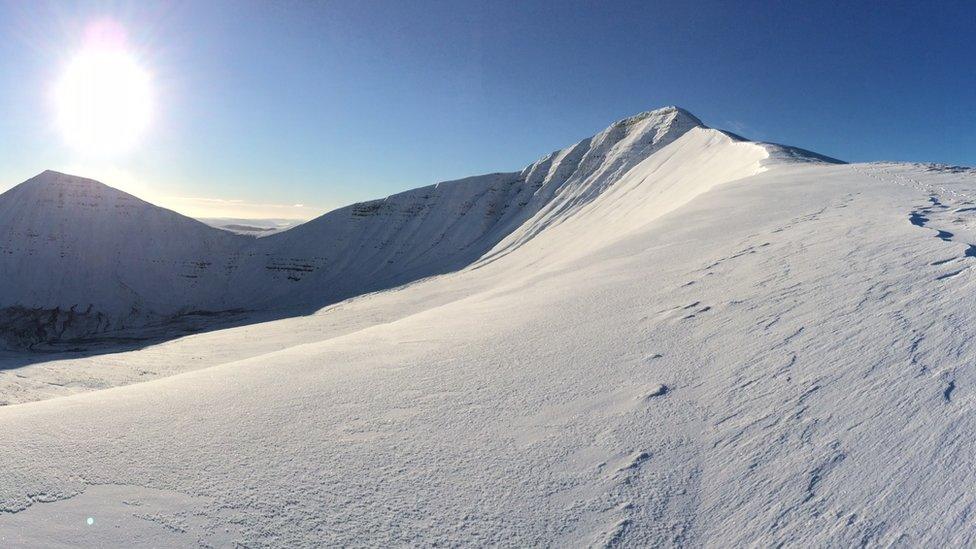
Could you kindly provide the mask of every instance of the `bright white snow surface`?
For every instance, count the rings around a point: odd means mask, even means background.
[[[580,180],[541,205],[472,264],[460,270],[340,302],[311,315],[199,334],[134,351],[72,359],[90,375],[103,369],[146,369],[169,376],[93,392],[82,386],[52,388],[49,395],[75,394],[0,408],[0,546],[331,546],[448,545],[933,546],[974,544],[974,359],[973,247],[976,240],[976,173],[962,169],[898,164],[830,165],[781,147],[739,141],[714,130],[695,127],[594,187]],[[44,379],[73,373],[40,361],[2,373]],[[102,386],[132,382],[104,375]],[[20,402],[40,398],[26,385]],[[551,176],[556,162],[536,167]]]

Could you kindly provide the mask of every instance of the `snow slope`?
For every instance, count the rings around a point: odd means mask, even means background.
[[[834,165],[770,145],[746,143],[717,131],[692,128],[635,164],[598,193],[563,183],[561,189],[470,266],[391,290],[355,297],[305,316],[194,335],[137,351],[84,358],[84,368],[164,365],[172,375],[147,382],[0,408],[0,545],[176,546],[500,545],[513,546],[968,546],[976,543],[974,477],[976,402],[972,244],[976,243],[976,172],[939,166],[886,164]],[[28,375],[51,364],[19,368]]]

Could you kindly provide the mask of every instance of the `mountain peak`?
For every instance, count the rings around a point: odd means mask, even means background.
[[[7,197],[17,196],[38,198],[67,191],[72,192],[76,190],[96,190],[121,192],[97,181],[52,170],[45,170],[0,194],[0,196]]]
[[[618,139],[632,146],[636,144],[640,150],[645,145],[652,145],[649,149],[641,151],[645,156],[694,128],[708,128],[699,119],[686,110],[676,106],[668,106],[647,111],[616,121],[600,134],[593,137],[594,141],[601,141],[604,136],[616,136],[614,140]]]
[[[104,201],[108,200],[119,201],[142,202],[141,200],[121,190],[96,180],[88,178],[64,173],[53,170],[46,170],[12,188],[3,194],[17,195],[23,197],[30,197],[34,200],[50,200],[56,198],[61,201],[66,196],[83,197],[86,203],[93,200]]]
[[[106,186],[102,183],[92,179],[47,169],[23,183],[27,183],[49,185],[74,185],[85,184],[89,185],[94,184]]]
[[[671,105],[643,112],[620,120],[613,124],[613,126],[629,126],[649,119],[660,120],[667,120],[671,121],[680,119],[685,125],[706,127],[701,120],[685,109],[677,106]]]

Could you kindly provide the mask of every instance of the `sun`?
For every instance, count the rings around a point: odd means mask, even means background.
[[[67,144],[80,152],[97,156],[110,156],[128,151],[137,144],[149,125],[152,113],[151,79],[149,74],[127,51],[112,49],[91,49],[78,53],[68,65],[55,90],[55,99],[58,125]]]

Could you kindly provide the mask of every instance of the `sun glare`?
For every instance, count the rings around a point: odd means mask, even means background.
[[[107,49],[93,49],[81,52],[71,61],[57,86],[55,96],[58,124],[65,140],[70,146],[83,153],[101,156],[120,154],[134,147],[149,125],[152,112],[151,84],[149,74],[126,51]]]

